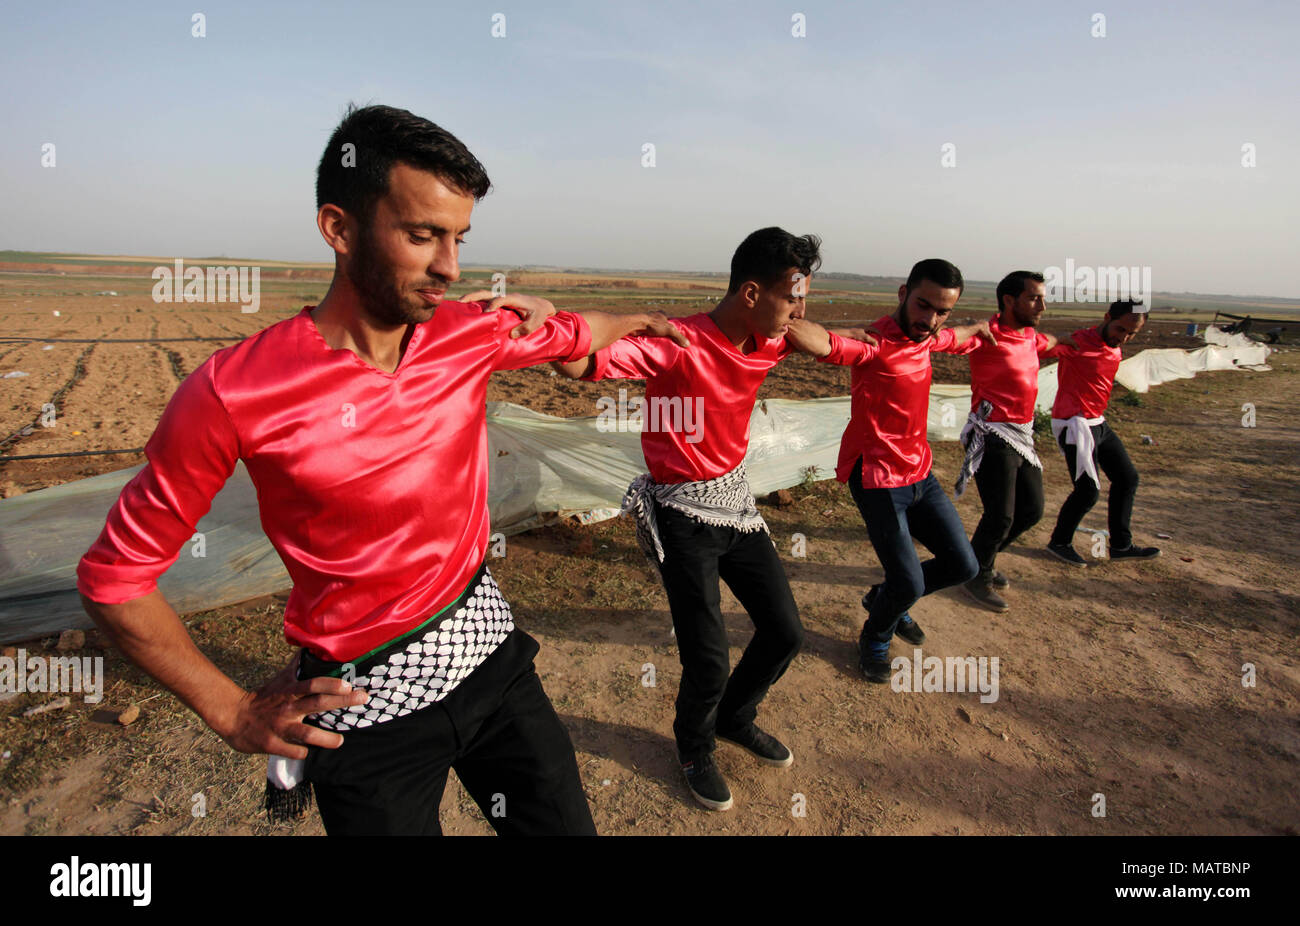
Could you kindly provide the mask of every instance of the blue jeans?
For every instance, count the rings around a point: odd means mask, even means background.
[[[979,566],[959,515],[932,472],[917,483],[898,488],[864,489],[861,484],[861,463],[859,459],[848,482],[850,491],[863,517],[871,541],[885,574],[884,584],[874,602],[863,630],[864,640],[887,646],[901,617],[919,599],[938,590],[968,581],[977,575]],[[922,564],[913,543],[915,537],[934,555]]]

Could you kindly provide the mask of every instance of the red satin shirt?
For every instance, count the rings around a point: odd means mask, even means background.
[[[892,316],[885,316],[872,326],[884,333],[879,346],[831,335],[831,353],[820,361],[851,366],[851,417],[842,439],[836,474],[838,481],[848,482],[859,456],[863,461],[861,478],[863,488],[896,488],[911,485],[927,477],[932,467],[932,453],[926,438],[932,370],[930,352],[960,353],[953,329],[946,329],[918,344],[907,338]]]
[[[646,390],[641,442],[650,476],[659,484],[709,480],[728,473],[743,461],[749,444],[749,425],[757,393],[770,368],[795,350],[783,339],[756,338],[756,350],[746,355],[731,343],[707,313],[672,320],[691,342],[687,349],[666,338],[628,337],[595,354],[595,370],[585,379],[646,379]]]
[[[571,361],[590,354],[590,328],[578,315],[558,313],[525,339],[508,337],[519,318],[510,312],[484,314],[478,305],[443,301],[429,321],[416,326],[393,374],[373,368],[350,350],[329,348],[306,309],[210,357],[177,388],[145,450],[149,462],[122,491],[98,539],[78,564],[78,589],[100,603],[121,603],[151,593],[241,458],[257,490],[262,527],[294,581],[285,614],[286,639],[329,661],[349,661],[382,646],[456,599],[482,562],[490,532],[485,396],[490,373],[555,360]]]
[[[1095,418],[1103,416],[1111,395],[1115,376],[1122,359],[1121,348],[1108,346],[1093,327],[1073,332],[1074,348],[1060,343],[1049,355],[1059,358],[1058,371],[1058,389],[1052,411],[1053,418],[1066,419],[1077,416]]]
[[[992,422],[1032,423],[1038,390],[1039,358],[1047,349],[1048,338],[1032,327],[1015,330],[1002,327],[998,316],[994,316],[988,324],[998,344],[991,344],[982,337],[973,337],[954,353],[969,355],[972,387],[972,411],[976,410],[982,400],[989,400],[993,410],[986,420]]]

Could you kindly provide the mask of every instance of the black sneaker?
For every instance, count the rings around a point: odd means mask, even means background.
[[[711,756],[705,756],[699,759],[684,763],[682,768],[689,789],[697,801],[711,810],[720,811],[729,810],[733,804],[731,793],[725,780],[716,766]]]
[[[1049,543],[1046,548],[1057,558],[1070,565],[1082,568],[1086,568],[1088,565],[1087,561],[1076,552],[1071,544],[1065,544]]]
[[[915,645],[921,645],[926,639],[924,632],[910,615],[904,614],[899,620],[896,626],[895,634],[906,641]]]
[[[989,583],[992,587],[1000,590],[1004,590],[1010,587],[1009,579],[999,571],[994,571],[991,576]]]
[[[1109,551],[1109,556],[1111,560],[1124,559],[1150,559],[1160,556],[1160,549],[1153,547],[1139,547],[1131,544],[1125,548],[1111,548]]]
[[[889,643],[879,643],[866,638],[864,625],[864,630],[859,639],[859,668],[864,677],[870,682],[880,684],[888,683],[890,679],[891,669],[889,658]]]
[[[748,728],[736,731],[727,732],[717,731],[717,738],[734,744],[748,751],[764,764],[776,767],[789,767],[793,762],[793,755],[791,750],[774,737],[764,732],[751,723]]]
[[[919,645],[926,639],[924,633],[919,626],[907,613],[900,617],[894,633],[908,642]],[[878,584],[872,586],[864,596],[861,602],[863,609],[869,613],[882,585]]]
[[[996,592],[986,578],[977,577],[963,584],[963,589],[969,597],[985,607],[996,612],[1004,612],[1009,611],[1009,606]]]

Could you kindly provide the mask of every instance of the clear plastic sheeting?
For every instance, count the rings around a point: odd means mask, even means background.
[[[0,642],[24,639],[69,628],[93,626],[81,606],[75,584],[77,563],[99,534],[122,489],[143,466],[138,466],[10,498],[0,503]],[[203,536],[184,545],[176,562],[160,579],[159,588],[179,613],[187,613],[233,603],[290,587],[289,575],[261,529],[254,488],[241,461],[196,530]]]
[[[511,404],[490,403],[486,413],[491,462],[489,500],[494,530],[509,535],[571,515],[588,524],[617,514],[626,486],[645,469],[638,431],[601,432],[597,418],[560,419]],[[16,641],[89,624],[75,587],[76,563],[97,537],[123,486],[139,471],[137,466],[0,501],[0,642]],[[241,462],[197,528],[203,539],[188,542],[158,585],[180,614],[216,608],[289,588],[289,576],[261,529],[254,487]],[[752,489],[758,496],[810,480],[831,478],[851,406],[848,397],[810,400],[763,400],[751,414],[747,467]],[[1203,371],[1258,366],[1267,358],[1268,348],[1251,343],[1186,351],[1149,350],[1121,363],[1117,380],[1134,391]],[[969,412],[970,387],[940,384],[932,386],[927,433],[932,440],[956,440]],[[1038,406],[1049,410],[1056,393],[1056,365],[1040,370]]]
[[[1172,349],[1154,349],[1143,351],[1121,363],[1115,380],[1133,392],[1144,393],[1152,386],[1174,380],[1191,378],[1198,373],[1242,368],[1255,370],[1266,369],[1269,348],[1242,338],[1247,343],[1234,346],[1221,346],[1211,345],[1191,351]]]

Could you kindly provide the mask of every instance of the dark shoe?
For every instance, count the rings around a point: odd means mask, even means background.
[[[896,626],[895,634],[906,641],[915,645],[921,645],[926,638],[924,633],[917,623],[909,615],[904,614],[899,620]]]
[[[697,801],[711,810],[724,811],[732,808],[733,800],[728,785],[718,769],[711,756],[705,756],[699,759],[684,763],[682,768],[689,789]]]
[[[889,642],[881,643],[865,638],[865,628],[859,639],[859,667],[861,672],[868,681],[879,684],[888,683],[890,678]]]
[[[895,631],[896,635],[911,643],[919,645],[925,641],[925,635],[919,626],[906,612],[900,618]],[[882,585],[878,584],[872,586],[870,590],[864,595],[861,603],[863,608],[869,613]]]
[[[994,571],[990,578],[989,583],[992,587],[1000,590],[1004,590],[1010,587],[1010,583],[1006,576],[998,571]]]
[[[717,738],[734,744],[748,751],[766,765],[777,767],[789,767],[793,762],[793,755],[791,750],[774,737],[762,731],[751,723],[748,728],[737,731],[716,733]]]
[[[988,609],[998,612],[1004,612],[1009,611],[1009,606],[993,589],[987,580],[977,577],[963,584],[963,588],[968,596]]]
[[[1084,568],[1088,567],[1087,561],[1076,552],[1071,544],[1063,544],[1049,543],[1046,548],[1056,557],[1066,563],[1077,567]]]
[[[1140,547],[1130,544],[1128,547],[1119,549],[1113,548],[1109,549],[1109,556],[1112,560],[1123,559],[1150,559],[1160,556],[1160,549],[1153,547]]]

